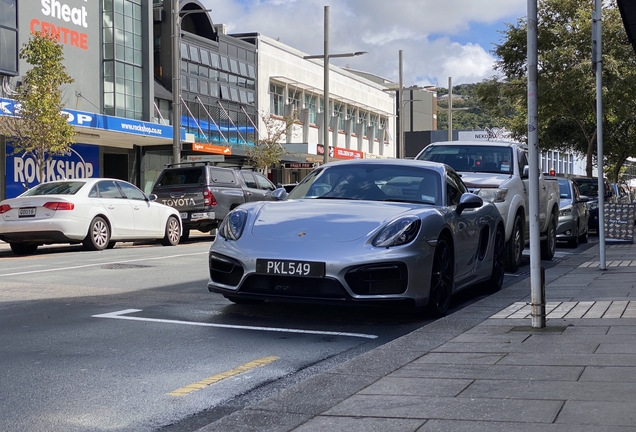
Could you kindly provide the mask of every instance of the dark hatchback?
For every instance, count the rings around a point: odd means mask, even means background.
[[[569,177],[579,188],[580,194],[588,197],[590,199],[587,203],[590,214],[588,225],[588,228],[598,232],[599,223],[598,200],[598,178],[590,177],[581,177],[574,176]],[[604,180],[605,190],[605,202],[614,202],[614,194],[610,183],[606,180]]]

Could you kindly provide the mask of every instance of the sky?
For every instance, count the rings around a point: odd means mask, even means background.
[[[207,9],[211,9],[210,16],[214,24],[226,24],[228,33],[257,33],[267,36],[311,55],[321,55],[324,51],[324,28],[325,6],[329,6],[329,52],[333,54],[366,51],[366,55],[331,60],[332,64],[372,73],[394,82],[399,81],[399,51],[402,50],[403,82],[405,86],[430,86],[447,87],[451,76],[453,85],[476,83],[495,75],[493,50],[495,44],[502,42],[506,23],[514,24],[527,13],[527,0],[199,0]]]

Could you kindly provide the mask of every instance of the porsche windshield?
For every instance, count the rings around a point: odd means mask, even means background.
[[[419,167],[410,167],[402,165],[374,164],[351,165],[347,164],[331,166],[321,169],[317,169],[312,172],[290,192],[287,199],[304,199],[308,198],[411,202],[415,202],[436,205],[441,205],[441,178],[438,173],[430,169]]]
[[[482,145],[469,145],[430,145],[417,159],[445,163],[459,172],[487,172],[509,174],[513,174],[512,155],[512,151],[511,147]]]

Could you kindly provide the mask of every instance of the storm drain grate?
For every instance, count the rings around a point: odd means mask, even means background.
[[[137,264],[131,264],[115,263],[113,264],[108,264],[102,265],[101,269],[130,269],[145,268],[149,268],[153,266]]]

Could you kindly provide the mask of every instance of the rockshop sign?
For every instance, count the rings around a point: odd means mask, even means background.
[[[55,180],[99,177],[99,146],[83,144],[73,144],[69,155],[61,156],[55,156],[50,160],[45,161],[44,181],[51,181]],[[13,198],[24,192],[27,187],[32,187],[42,182],[38,166],[34,157],[23,152],[15,155],[12,154],[14,149],[11,143],[7,143],[6,174],[6,198]]]

